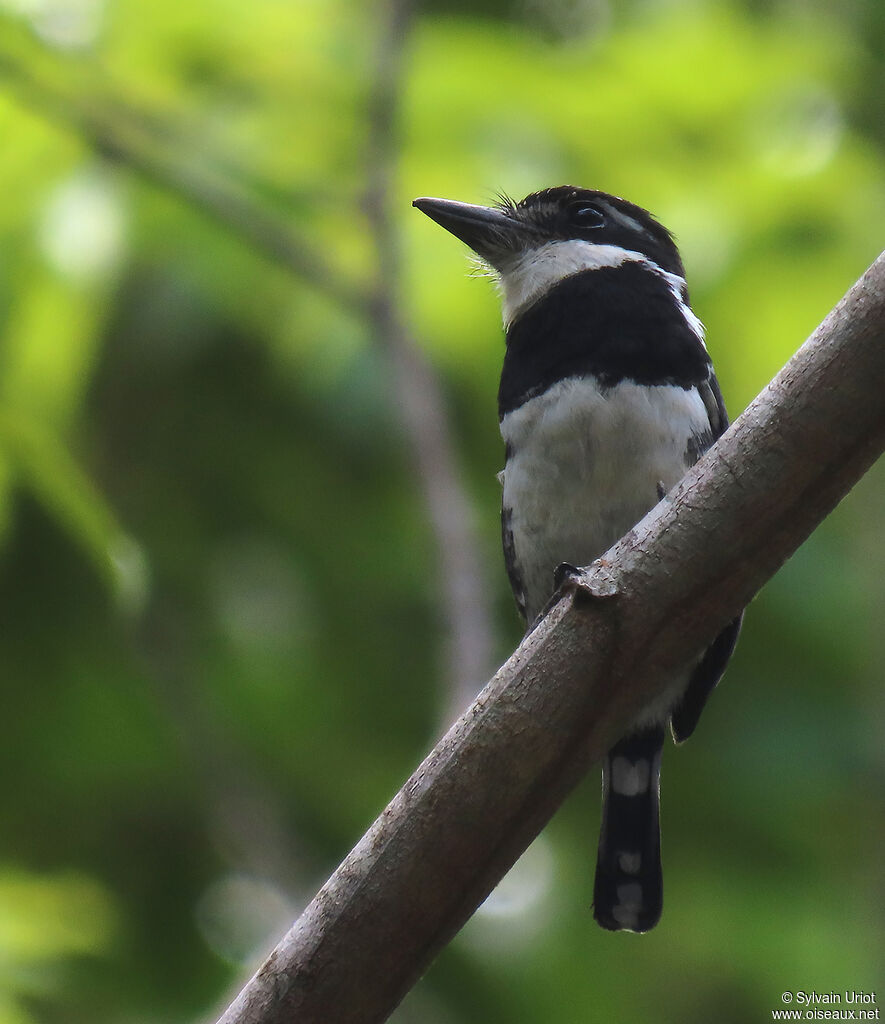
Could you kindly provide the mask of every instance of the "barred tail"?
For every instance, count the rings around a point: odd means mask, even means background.
[[[602,816],[594,892],[594,917],[601,926],[611,930],[648,931],[656,925],[661,915],[663,894],[660,842],[659,807],[661,754],[665,728],[656,726],[644,729],[619,741],[609,752],[604,762]]]

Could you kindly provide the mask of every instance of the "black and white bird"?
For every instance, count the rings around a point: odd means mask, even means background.
[[[468,245],[499,279],[507,344],[498,397],[500,428],[504,441],[502,528],[506,566],[516,603],[529,628],[553,595],[555,570],[563,563],[579,566],[591,564],[645,515],[728,426],[727,413],[705,344],[703,326],[690,308],[682,261],[671,234],[643,208],[603,192],[562,185],[534,193],[517,203],[505,198],[494,208],[432,198],[416,199],[413,205]],[[660,759],[668,723],[677,743],[689,737],[733,650],[741,618],[729,624],[696,663],[644,712],[608,754],[603,767],[603,805],[594,893],[594,916],[605,929],[644,932],[658,923],[662,908],[659,809]]]

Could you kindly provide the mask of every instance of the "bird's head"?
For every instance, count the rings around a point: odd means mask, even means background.
[[[559,186],[535,192],[517,203],[503,196],[497,205],[488,207],[435,198],[415,198],[413,205],[468,245],[498,276],[503,294],[504,318],[507,323],[561,280],[573,274],[640,259],[654,264],[661,270],[682,279],[685,271],[672,235],[646,210],[625,200],[603,192],[571,186]]]

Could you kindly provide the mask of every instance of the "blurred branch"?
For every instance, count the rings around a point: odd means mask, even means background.
[[[873,463],[885,445],[885,257],[884,253],[774,380],[674,490],[606,555],[568,582],[550,611],[422,764],[334,874],[221,1019],[220,1024],[365,1023],[383,1021],[430,962],[515,861],[592,763],[599,759],[639,711],[744,606]]]
[[[489,598],[485,590],[483,566],[469,498],[462,486],[445,401],[440,384],[421,348],[410,335],[401,315],[397,291],[400,274],[400,245],[391,206],[399,143],[397,117],[405,49],[414,7],[412,0],[387,0],[377,48],[372,92],[369,96],[365,210],[374,243],[377,272],[371,322],[377,342],[386,352],[393,372],[392,391],[403,426],[412,446],[414,460],[437,545],[437,562],[448,643],[448,671],[444,674],[450,690],[445,724],[473,698],[492,667],[493,632]]]
[[[353,281],[332,266],[314,246],[255,197],[256,188],[194,152],[193,142],[168,119],[145,113],[108,95],[89,68],[74,60],[61,58],[39,45],[1,15],[4,33],[0,46],[0,75],[11,83],[25,101],[74,131],[98,153],[122,162],[146,178],[198,208],[248,243],[252,248],[373,326],[376,339],[389,357],[393,373],[392,396],[410,445],[437,547],[443,611],[447,626],[452,713],[472,697],[491,667],[491,615],[469,497],[462,481],[440,381],[422,350],[404,326],[397,307],[398,242],[390,209],[390,188],[396,153],[395,121],[403,52],[413,5],[405,0],[390,0],[378,48],[375,77],[369,107],[366,210],[377,254],[377,278],[372,288]]]
[[[83,141],[101,155],[118,161],[212,217],[218,223],[239,236],[257,252],[285,268],[337,304],[363,318],[372,312],[372,295],[328,263],[321,252],[254,196],[258,186],[239,182],[234,174],[194,151],[193,137],[175,129],[169,117],[139,110],[107,94],[95,71],[77,60],[61,58],[33,41],[7,16],[0,16],[3,32],[0,38],[0,76],[6,79],[25,103],[44,112],[53,120],[74,130]]]

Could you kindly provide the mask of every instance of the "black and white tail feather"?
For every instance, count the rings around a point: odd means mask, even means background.
[[[659,724],[629,733],[609,751],[603,763],[602,780],[602,808],[593,905],[594,917],[601,926],[610,930],[648,931],[658,923],[663,909],[663,888],[660,829],[660,780],[661,758],[666,729]],[[741,623],[740,617],[723,630],[705,653],[692,674],[684,693],[671,712],[670,725],[674,740],[678,743],[688,739],[697,724],[707,698],[721,676],[736,643]]]
[[[705,345],[702,326],[690,308],[681,258],[670,234],[646,210],[605,193],[564,186],[538,192],[517,203],[500,194],[496,207],[479,207],[438,199],[416,199],[415,205],[466,243],[499,279],[507,341],[498,399],[501,431],[505,444],[501,525],[506,566],[519,612],[531,626],[554,592],[554,570],[562,563],[585,565],[596,559],[646,514],[728,426],[727,414]],[[609,751],[604,763],[602,817],[594,891],[594,916],[605,929],[644,932],[655,926],[662,912],[659,764],[667,725],[678,743],[692,734],[708,697],[724,671],[741,627],[738,617]]]
[[[660,814],[660,765],[665,733],[663,727],[653,726],[623,738],[608,753],[603,764],[602,781],[602,816],[594,888],[594,916],[599,924],[611,930],[647,931],[656,925],[662,913],[663,893],[659,818]]]

